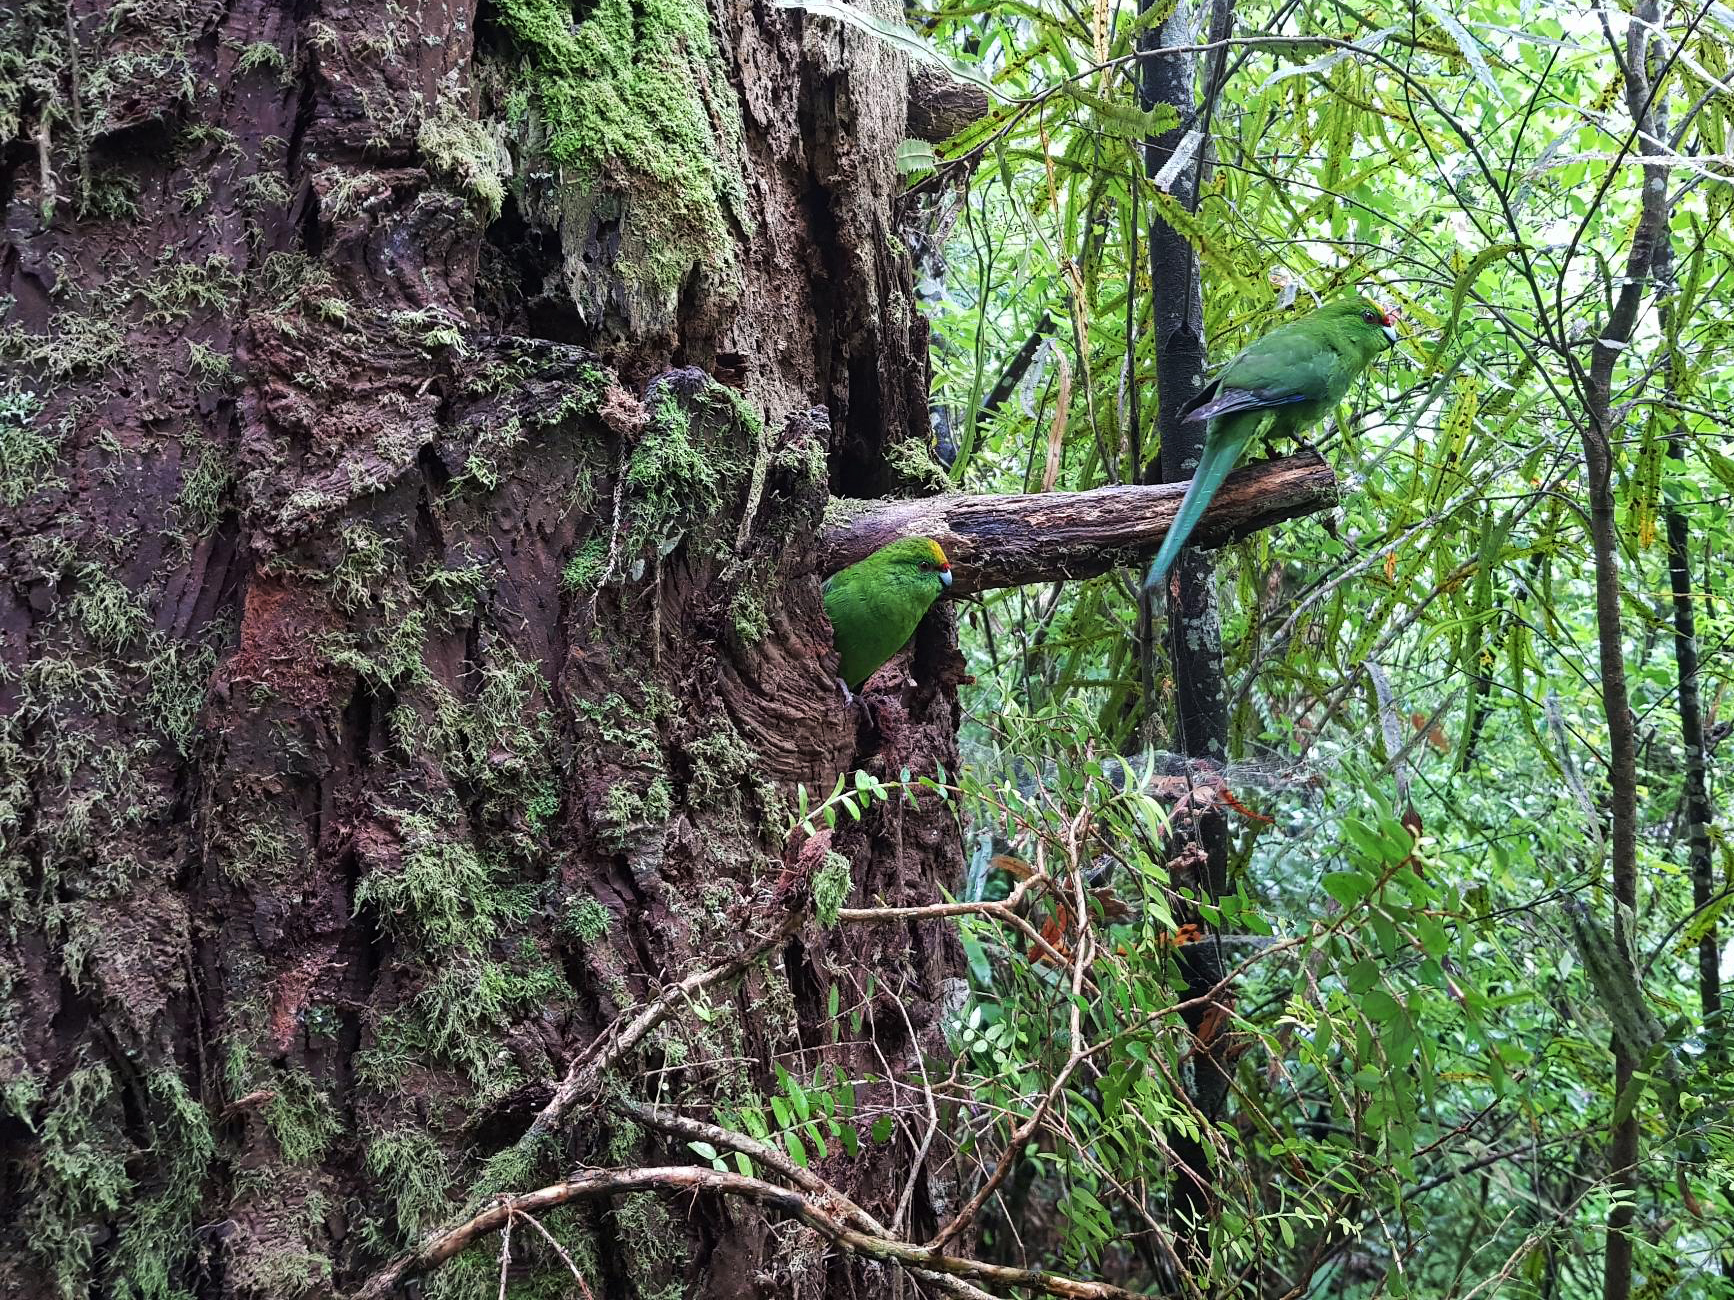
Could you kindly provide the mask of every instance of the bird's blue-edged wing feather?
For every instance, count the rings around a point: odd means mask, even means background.
[[[1310,317],[1275,330],[1254,342],[1226,365],[1213,383],[1203,388],[1184,409],[1183,418],[1191,423],[1243,411],[1268,409],[1323,400],[1349,371],[1350,365],[1324,335],[1324,326]]]
[[[1222,415],[1247,410],[1272,408],[1306,401],[1309,397],[1304,393],[1266,389],[1223,388],[1219,380],[1204,391],[1184,410],[1182,418],[1187,422],[1204,421]]]

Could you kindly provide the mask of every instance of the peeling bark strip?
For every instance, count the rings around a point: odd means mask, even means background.
[[[845,504],[859,512],[823,532],[822,572],[833,573],[901,537],[929,536],[940,542],[954,566],[956,594],[1055,580],[1087,578],[1148,560],[1172,523],[1187,485],[1183,483],[1106,487],[1083,492],[982,496],[950,495],[914,500]],[[1335,473],[1315,450],[1306,448],[1288,457],[1247,465],[1231,475],[1212,502],[1196,532],[1196,545],[1216,547],[1287,520],[1327,509],[1339,500]]]

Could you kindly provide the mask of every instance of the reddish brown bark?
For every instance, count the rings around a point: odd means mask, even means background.
[[[925,432],[925,334],[887,230],[906,73],[885,50],[778,10],[726,1],[704,15],[716,50],[701,79],[719,145],[745,180],[731,210],[733,274],[694,261],[660,309],[630,260],[641,178],[624,164],[594,175],[548,162],[505,9],[456,5],[98,4],[28,4],[3,20],[28,72],[2,92],[0,434],[10,438],[0,487],[0,876],[0,1201],[0,1291],[105,1295],[165,1283],[202,1297],[315,1295],[351,1285],[475,1197],[592,1164],[688,1157],[677,1145],[587,1113],[533,1151],[513,1148],[569,1062],[623,1012],[771,927],[791,790],[861,764],[889,779],[954,763],[956,656],[944,618],[929,620],[896,687],[876,699],[877,748],[864,753],[823,663],[829,640],[810,563],[827,488],[863,496],[894,489],[885,446]],[[909,1069],[920,1038],[931,1050],[955,952],[941,923],[825,932],[810,924],[770,961],[647,1043],[619,1073],[666,1104],[746,1101],[773,1089],[772,1060],[807,1078],[825,1060],[852,1076]],[[550,1219],[601,1294],[881,1295],[889,1275],[792,1249],[756,1209],[638,1200]],[[928,901],[959,851],[953,821],[933,804],[883,809],[838,838],[859,897]],[[871,1208],[889,1210],[908,1175],[896,1140],[829,1174]],[[854,1045],[832,1045],[827,1000],[863,1014]],[[556,1262],[527,1234],[513,1246],[521,1274]],[[490,1257],[466,1284],[493,1287]]]

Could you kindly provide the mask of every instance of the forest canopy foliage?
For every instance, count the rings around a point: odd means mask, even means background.
[[[1184,287],[1150,282],[1149,229],[1165,222],[1196,250],[1212,364],[1334,294],[1362,289],[1399,312],[1404,336],[1314,436],[1343,479],[1339,511],[1269,531],[1218,555],[1221,638],[1232,732],[1223,780],[1256,817],[1232,813],[1231,892],[1204,919],[1281,942],[1226,952],[1236,980],[1228,1118],[1213,1134],[1221,1214],[1205,1292],[1254,1277],[1262,1295],[1598,1295],[1609,1212],[1621,1201],[1635,1210],[1636,1288],[1647,1296],[1734,1295],[1734,1084],[1715,987],[1734,963],[1723,915],[1734,875],[1715,767],[1728,707],[1731,316],[1730,12],[1714,3],[1616,8],[1416,1],[1367,5],[959,5],[922,11],[919,25],[944,55],[995,85],[992,113],[911,167],[915,189],[950,232],[946,279],[933,289],[937,417],[953,483],[973,492],[1079,489],[1135,480],[1151,456],[1159,349],[1151,303]],[[1102,756],[1177,748],[1161,606],[1143,663],[1135,572],[991,594],[964,615],[968,777],[1004,806],[977,823],[981,846],[1061,857],[1068,833],[1134,816]],[[1170,1158],[1166,1138],[1197,1120],[1150,1063],[1165,1050],[1176,1078],[1186,1055],[1150,1017],[1166,900],[1197,892],[1165,872],[1148,836],[1125,827],[1108,839],[1146,896],[1135,925],[1108,926],[1080,1042],[1111,1045],[1094,1087],[1060,1089],[1034,1169],[994,1229],[1073,1268],[1160,1246],[1127,1234]],[[1628,915],[1610,896],[1608,815],[1617,771],[1603,695],[1585,430],[1598,344],[1613,353],[1608,401],[1620,599],[1611,633],[1625,653],[1636,742],[1636,897]],[[979,1127],[991,1150],[1029,1109],[1029,1080],[1062,1073],[1077,1047],[1061,1032],[1068,993],[1040,963],[1009,969],[975,947],[978,964],[968,1052],[976,1088],[1007,1101],[1013,1115]],[[1616,1097],[1608,1043],[1621,1011],[1572,931],[1575,901],[1605,934],[1626,926],[1652,1033],[1636,1084]],[[1198,105],[1188,115],[1138,100],[1139,42],[1194,48]],[[1642,1136],[1635,1189],[1610,1176],[1609,1127],[1635,1105]],[[1701,659],[1686,702],[1709,739],[1682,735],[1679,603],[1690,609]],[[1650,189],[1663,233],[1647,268],[1628,265]],[[1642,277],[1628,336],[1606,340],[1623,291]],[[1032,759],[1061,774],[1037,796],[1017,776]],[[1693,771],[1708,771],[1716,824],[1692,800]],[[1166,132],[1165,166],[1147,165],[1146,144]]]

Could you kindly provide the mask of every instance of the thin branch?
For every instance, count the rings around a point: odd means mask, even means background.
[[[647,1191],[698,1193],[738,1197],[802,1222],[842,1249],[863,1257],[1008,1288],[1019,1288],[1067,1300],[1137,1300],[1135,1293],[1107,1283],[1084,1281],[1038,1270],[983,1263],[851,1228],[831,1210],[799,1192],[761,1180],[694,1165],[588,1171],[562,1182],[505,1199],[431,1240],[418,1254],[401,1257],[357,1293],[357,1300],[382,1300],[407,1276],[437,1268],[489,1233],[502,1230],[516,1214],[537,1212],[576,1201]]]
[[[509,1199],[505,1206],[507,1215],[501,1234],[501,1242],[499,1262],[498,1300],[506,1300],[511,1253],[511,1233],[516,1212]]]
[[[724,964],[692,975],[665,990],[622,1029],[617,1020],[573,1060],[554,1094],[530,1126],[522,1141],[532,1141],[552,1133],[578,1100],[596,1094],[604,1074],[697,991],[742,974],[765,955],[784,944],[803,922],[802,913],[792,913],[769,935]]]
[[[706,1141],[717,1147],[740,1152],[807,1193],[836,1208],[843,1223],[869,1234],[883,1238],[891,1235],[882,1223],[833,1185],[793,1161],[779,1149],[742,1133],[684,1116],[625,1097],[611,1098],[610,1107],[646,1126],[692,1140]],[[962,1300],[993,1300],[990,1296],[961,1278],[915,1268],[911,1271],[924,1281]]]
[[[1094,955],[1093,934],[1087,922],[1088,912],[1084,899],[1079,857],[1084,822],[1089,812],[1082,808],[1068,829],[1067,848],[1076,896],[1074,910],[1081,931],[1071,966],[1070,1052],[1067,1061],[1049,1085],[1031,1114],[1010,1135],[990,1176],[928,1245],[932,1249],[940,1249],[967,1227],[1007,1176],[1077,1067],[1089,1057],[1080,1023],[1084,971]]]
[[[569,1254],[555,1237],[533,1216],[520,1212],[516,1215],[525,1221],[543,1237],[558,1256],[566,1265],[577,1282],[585,1300],[594,1300],[593,1294],[582,1274]]]

